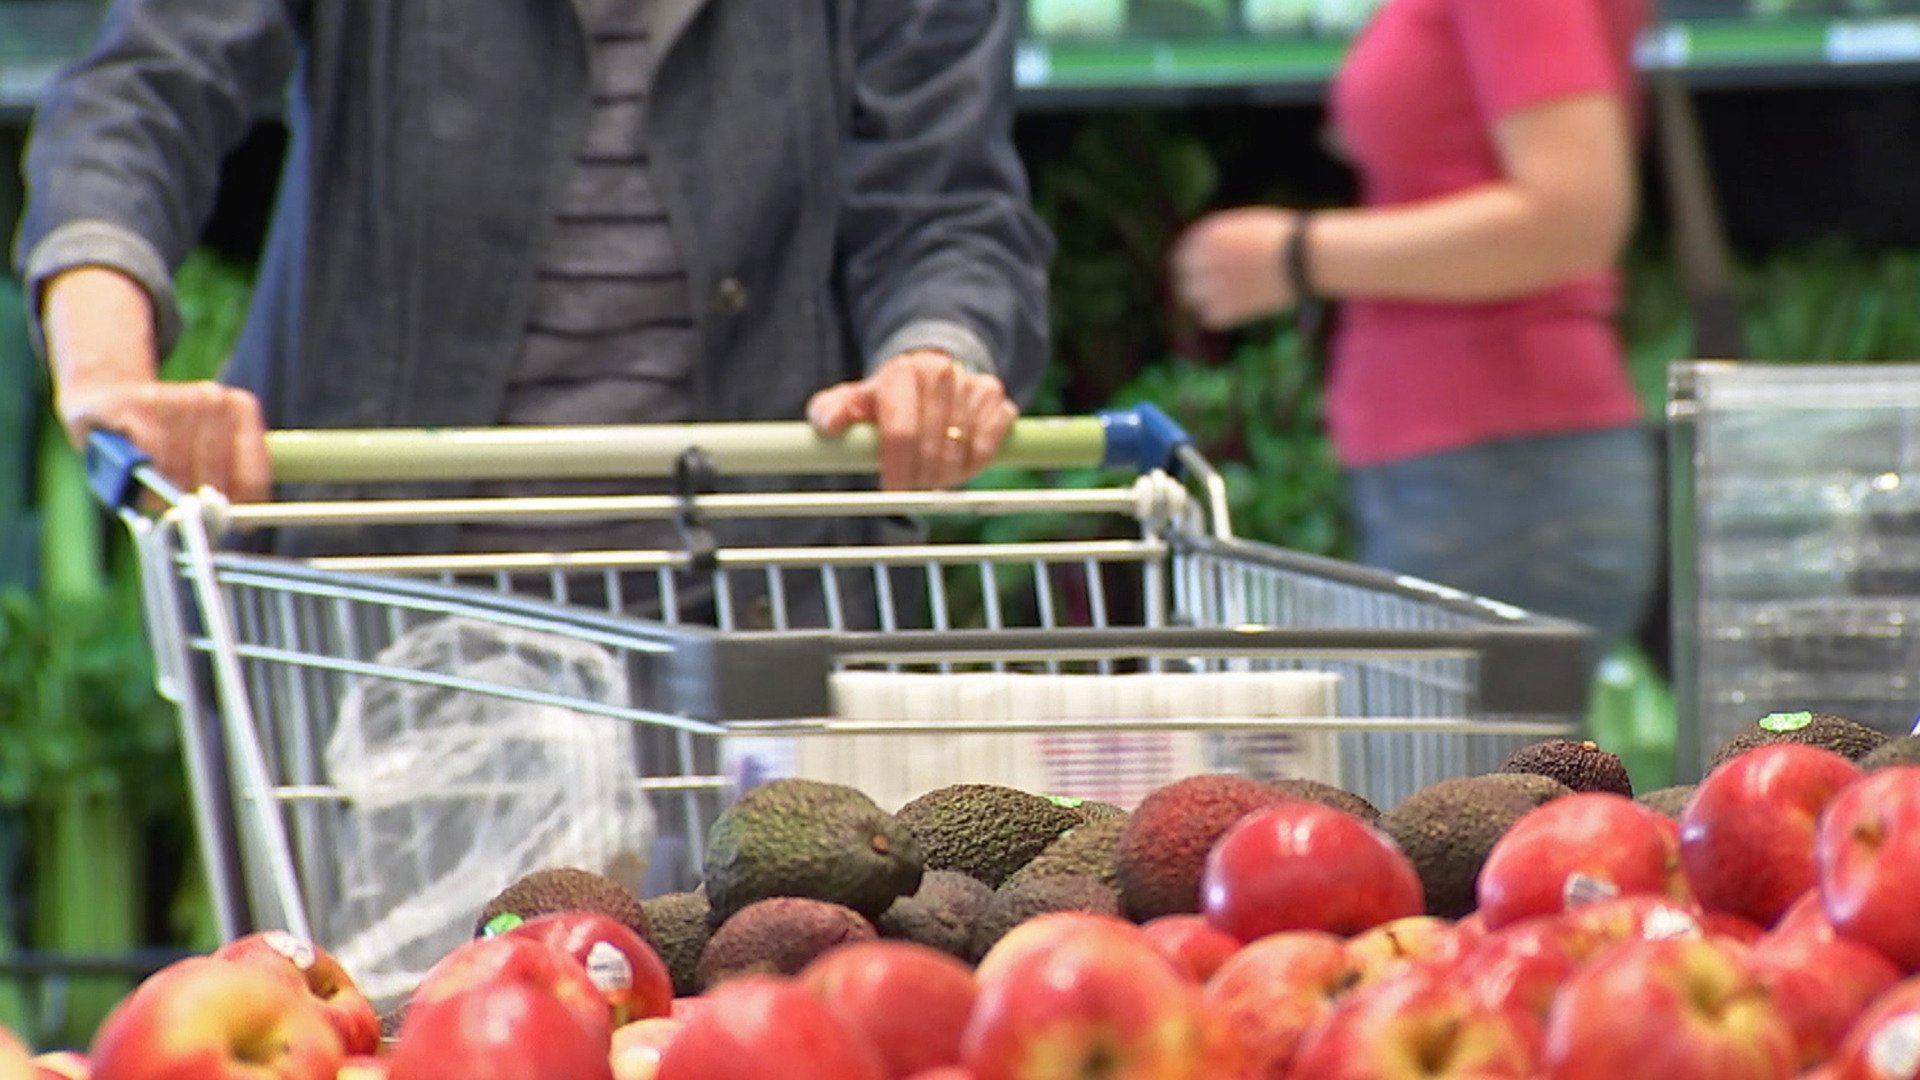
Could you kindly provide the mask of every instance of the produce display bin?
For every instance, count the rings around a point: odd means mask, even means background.
[[[1670,369],[1669,416],[1676,703],[1679,723],[1675,762],[1681,776],[1697,775],[1715,747],[1742,727],[1775,712],[1830,712],[1896,735],[1912,731],[1920,704],[1920,424],[1920,365],[1797,365],[1690,361]]]
[[[1037,471],[1103,466],[1132,473],[1109,487],[919,492],[797,491],[492,498],[364,498],[353,485],[582,474],[682,475],[695,447],[716,476],[871,473],[876,457],[869,428],[829,442],[800,424],[471,431],[272,433],[277,477],[309,484],[329,475],[356,497],[246,505],[169,489],[118,439],[91,447],[98,488],[131,527],[141,553],[148,625],[164,693],[177,703],[198,825],[224,933],[278,926],[328,944],[374,998],[400,992],[464,936],[485,899],[538,865],[586,865],[649,893],[696,883],[706,827],[734,793],[764,777],[786,775],[851,783],[888,808],[943,783],[986,782],[1128,805],[1154,786],[1200,771],[1321,778],[1386,806],[1438,779],[1493,770],[1517,744],[1577,732],[1586,701],[1589,630],[1440,586],[1235,538],[1222,479],[1164,416],[1148,408],[1094,417],[1024,419],[1015,426],[998,463]],[[675,519],[688,543],[671,550],[282,556],[247,553],[235,539],[365,526],[430,533],[452,522],[547,523],[641,517]],[[1025,521],[1075,538],[714,549],[697,542],[701,525],[727,517]],[[697,585],[714,598],[701,623],[683,597]],[[653,593],[648,618],[633,613],[638,585]]]

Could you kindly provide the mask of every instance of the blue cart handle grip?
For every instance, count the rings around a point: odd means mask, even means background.
[[[1176,450],[1193,442],[1181,425],[1152,403],[1141,403],[1124,409],[1107,410],[1096,413],[1103,426],[1105,441],[1102,466],[1132,469],[1140,474],[1159,469],[1172,472]]]
[[[141,492],[140,472],[151,466],[151,457],[120,432],[97,428],[88,434],[84,452],[84,462],[89,484],[95,495],[105,506],[116,511],[130,508]]]

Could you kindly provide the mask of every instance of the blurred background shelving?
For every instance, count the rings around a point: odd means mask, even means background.
[[[1027,0],[1015,75],[1027,107],[1107,106],[1116,103],[1231,96],[1255,101],[1317,99],[1352,38],[1379,0]],[[1920,0],[1672,0],[1642,44],[1639,61],[1646,70],[1679,70],[1695,81],[1717,85],[1839,81],[1915,74],[1920,68]],[[85,47],[104,5],[98,0],[0,0],[0,123],[24,120],[51,74]]]

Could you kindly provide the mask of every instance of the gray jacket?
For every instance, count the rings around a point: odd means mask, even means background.
[[[180,329],[168,273],[197,241],[214,200],[220,162],[265,104],[285,93],[291,143],[253,307],[228,378],[260,395],[273,427],[492,424],[521,340],[552,205],[588,115],[586,45],[572,4],[542,0],[115,0],[93,53],[54,82],[37,118],[26,162],[30,193],[15,256],[31,289],[71,265],[102,263],[128,271],[152,292],[163,351]],[[1045,359],[1045,269],[1052,242],[1029,209],[1023,170],[1010,142],[1013,15],[1009,0],[655,0],[653,37],[661,59],[646,121],[654,181],[666,205],[697,298],[700,415],[716,419],[799,418],[808,395],[910,346],[944,347],[977,369],[998,370],[1018,399],[1034,387]]]

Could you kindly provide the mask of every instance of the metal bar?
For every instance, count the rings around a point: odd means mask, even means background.
[[[262,853],[276,898],[281,903],[284,928],[299,937],[313,938],[308,916],[301,903],[303,894],[293,864],[286,830],[273,803],[260,798],[272,785],[259,740],[259,729],[251,707],[225,600],[214,572],[214,558],[204,519],[189,511],[182,534],[194,572],[193,581],[212,647],[209,651],[230,751],[237,756],[243,785],[243,796],[261,836]],[[198,506],[197,495],[182,499],[182,507]]]
[[[734,781],[725,775],[698,775],[690,772],[672,777],[634,777],[628,782],[633,788],[650,791],[678,791],[684,789],[721,789]],[[331,785],[284,785],[271,789],[275,799],[283,803],[348,803],[352,799],[342,790]],[[418,799],[462,799],[497,791],[497,786],[475,784],[459,786],[442,783],[418,794]]]
[[[869,569],[875,566],[927,562],[954,564],[985,559],[1000,561],[1141,561],[1162,557],[1170,549],[1161,541],[1112,540],[1059,543],[1026,543],[846,546],[827,548],[723,548],[714,554],[721,567],[757,567],[771,563],[793,567],[829,565]],[[544,552],[322,557],[307,561],[315,569],[361,573],[416,575],[440,572],[469,573],[500,570],[546,570],[556,565],[574,569],[613,567],[689,569],[691,561],[687,553],[659,550],[591,552]]]
[[[642,518],[669,520],[686,509],[688,502],[675,495],[629,495],[367,500],[330,500],[231,505],[223,512],[226,523],[238,527],[415,524],[535,519],[550,523]],[[1095,488],[1053,491],[964,490],[919,492],[887,491],[720,493],[693,496],[693,505],[709,518],[760,518],[925,515],[1003,516],[1047,512],[1135,514],[1140,501],[1132,488]]]
[[[617,719],[679,728],[700,734],[720,734],[722,729],[703,722],[675,715],[596,702],[569,695],[530,690],[458,676],[420,671],[262,646],[236,644],[229,649],[235,657],[262,660],[288,665],[470,692],[532,704],[549,705],[573,711]],[[218,656],[220,650],[211,640],[197,637],[194,645]]]
[[[806,717],[777,720],[737,721],[727,724],[729,735],[750,737],[823,735],[972,734],[1095,732],[1117,728],[1129,731],[1287,730],[1296,731],[1431,732],[1453,734],[1515,735],[1548,738],[1566,735],[1570,721],[1436,718],[1412,716],[1327,717],[1309,718],[1255,716],[1243,717],[1207,717],[1167,718],[1142,717],[1033,719],[1001,721],[961,721],[944,718],[929,720],[852,720],[829,717]]]
[[[222,585],[243,585],[322,599],[401,608],[423,614],[472,618],[536,632],[564,633],[579,640],[628,650],[664,654],[673,651],[669,643],[636,638],[631,632],[617,633],[601,629],[612,616],[595,613],[591,621],[570,618],[562,625],[552,616],[529,615],[510,609],[523,606],[507,594],[511,582],[503,579],[496,584],[502,595],[459,599],[459,587],[439,586],[432,595],[423,588],[406,588],[403,582],[383,583],[378,589],[321,575],[300,575],[298,567],[259,563],[273,568],[256,570],[225,559],[216,568]]]
[[[722,475],[840,475],[873,473],[879,465],[879,437],[873,424],[856,425],[840,438],[824,438],[803,422],[666,425],[511,426],[463,429],[383,429],[269,432],[266,439],[277,481],[325,483],[407,482],[672,476],[676,461],[690,448],[704,450]],[[995,465],[1037,469],[1099,466],[1106,451],[1105,425],[1096,417],[1040,417],[1017,420],[995,458]]]

